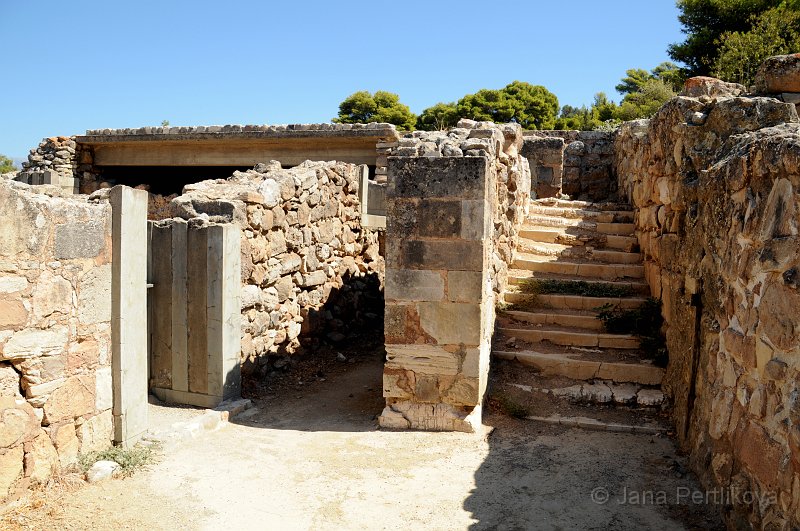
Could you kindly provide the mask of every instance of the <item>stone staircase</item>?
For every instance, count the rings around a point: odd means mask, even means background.
[[[612,305],[622,309],[634,309],[644,304],[649,293],[637,241],[634,235],[633,212],[628,205],[609,203],[598,204],[554,199],[535,200],[523,228],[516,259],[509,273],[509,287],[503,295],[505,310],[499,311],[492,358],[511,361],[495,363],[494,385],[530,394],[534,416],[552,414],[565,409],[556,403],[654,407],[663,402],[660,385],[664,371],[643,355],[638,336],[606,333],[598,316],[598,306]]]

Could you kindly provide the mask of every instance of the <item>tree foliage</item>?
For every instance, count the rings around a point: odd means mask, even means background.
[[[433,131],[434,130],[443,130],[455,126],[459,119],[457,107],[455,103],[441,103],[441,102],[431,107],[424,109],[422,113],[418,116],[416,125],[417,129]]]
[[[614,112],[614,118],[618,120],[625,121],[649,117],[655,114],[664,103],[674,97],[676,93],[670,84],[661,79],[654,78],[647,81],[641,86],[637,92],[630,93],[625,96],[619,106]]]
[[[423,111],[418,119],[417,127],[424,130],[442,129],[455,125],[459,119],[466,118],[481,121],[490,121],[499,123],[516,122],[526,129],[550,129],[554,127],[559,108],[557,97],[543,86],[519,81],[515,81],[500,90],[483,89],[473,94],[466,95],[454,103],[440,103]]]
[[[621,83],[614,88],[621,94],[626,95],[639,92],[649,81],[656,80],[660,80],[671,87],[673,91],[680,91],[684,82],[684,78],[679,67],[675,63],[669,62],[663,62],[649,72],[643,69],[630,69],[626,71],[626,76],[621,79]]]
[[[731,82],[736,82],[748,86],[752,84],[758,68],[765,59],[774,55],[793,53],[800,51],[800,9],[786,4],[763,12],[751,18],[752,30],[744,32],[725,32],[719,39],[719,55],[713,64],[712,75]]]
[[[12,172],[17,170],[14,164],[12,159],[4,155],[0,154],[0,174]]]
[[[652,116],[664,103],[676,95],[676,87],[682,86],[682,79],[677,65],[670,63],[663,63],[649,72],[642,69],[629,69],[616,88],[624,96],[619,106],[602,92],[596,94],[590,107],[580,107],[564,106],[555,123],[555,129],[604,130],[615,128],[620,122]]]
[[[359,123],[380,122],[393,124],[402,129],[413,130],[417,118],[415,114],[411,112],[408,106],[401,103],[397,94],[384,91],[378,91],[373,94],[367,91],[360,91],[350,95],[340,104],[338,117],[332,120],[337,123]]]
[[[749,32],[753,26],[753,17],[780,5],[783,0],[678,0],[677,4],[680,14],[678,18],[686,38],[683,43],[675,43],[669,46],[668,51],[671,58],[686,65],[684,74],[687,76],[710,75],[720,54],[719,43],[724,34],[736,32],[743,33]],[[796,0],[792,0],[791,4],[796,4]]]

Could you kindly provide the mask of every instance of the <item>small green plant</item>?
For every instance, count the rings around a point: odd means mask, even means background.
[[[84,454],[79,457],[79,466],[85,472],[91,468],[97,461],[114,461],[120,465],[120,470],[123,476],[128,476],[137,470],[154,462],[156,455],[156,449],[150,446],[145,446],[140,444],[130,448],[126,448],[115,446],[102,450]]]
[[[514,418],[527,418],[530,414],[528,408],[518,403],[505,394],[501,394],[496,397],[496,403],[498,408],[505,414]]]
[[[602,321],[604,329],[607,333],[622,334],[631,334],[639,337],[642,351],[649,357],[653,359],[655,364],[662,367],[666,366],[668,356],[665,342],[661,330],[663,319],[661,312],[661,300],[649,296],[639,308],[631,309],[620,309],[618,305],[608,304],[595,308],[598,313],[597,318]]]
[[[577,295],[593,297],[608,297],[617,298],[630,296],[633,292],[630,286],[605,283],[578,281],[572,281],[553,279],[527,279],[519,285],[522,292],[536,295],[541,294],[558,294]]]

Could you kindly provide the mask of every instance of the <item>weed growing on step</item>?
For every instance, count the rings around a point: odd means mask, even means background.
[[[528,417],[530,414],[528,408],[518,403],[505,394],[501,394],[493,398],[494,405],[496,405],[497,409],[506,415],[511,417],[520,419]]]
[[[114,461],[120,465],[120,471],[123,476],[129,476],[137,470],[155,462],[157,449],[150,446],[140,445],[129,448],[125,448],[117,446],[113,446],[103,450],[88,453],[84,454],[79,457],[79,466],[85,472],[89,470],[96,462],[105,460],[108,461]]]
[[[664,338],[661,332],[663,321],[661,313],[661,300],[649,296],[640,308],[630,309],[621,309],[618,305],[606,304],[594,309],[598,312],[597,318],[602,321],[604,329],[607,333],[620,334],[630,334],[639,337],[642,350],[646,356],[652,359],[657,366],[665,367],[668,360],[668,355]]]
[[[555,294],[576,295],[592,297],[602,297],[619,298],[629,296],[633,294],[633,290],[630,286],[622,285],[616,285],[608,283],[600,283],[581,281],[571,281],[555,279],[527,279],[519,285],[522,292],[533,294]]]

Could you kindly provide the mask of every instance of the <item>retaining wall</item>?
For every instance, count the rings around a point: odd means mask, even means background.
[[[800,273],[798,189],[800,185],[800,123],[794,106],[768,97],[734,97],[722,84],[716,85],[713,99],[706,94],[672,99],[652,119],[623,124],[616,142],[616,165],[620,192],[635,205],[637,234],[645,260],[646,277],[653,295],[662,299],[670,359],[663,388],[673,402],[673,416],[681,446],[690,453],[691,464],[707,487],[725,496],[725,514],[731,527],[788,529],[800,526]]]
[[[0,180],[0,500],[34,483],[46,481],[53,472],[76,462],[78,454],[107,447],[112,441],[111,304],[112,253],[111,240],[112,218],[110,205],[88,202],[86,197],[61,197],[63,193],[57,186],[30,186],[12,181]]]

